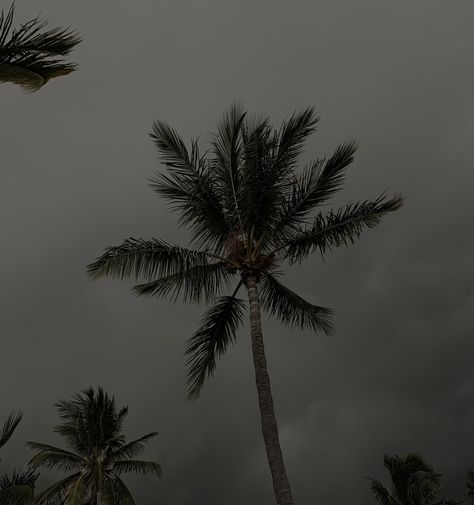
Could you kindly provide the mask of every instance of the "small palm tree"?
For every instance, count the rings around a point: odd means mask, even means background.
[[[151,135],[167,170],[158,174],[152,182],[154,189],[181,213],[181,222],[192,229],[193,250],[170,244],[162,240],[127,239],[122,245],[111,247],[87,269],[91,277],[134,277],[147,281],[135,287],[136,294],[176,298],[181,292],[190,302],[211,301],[212,305],[205,314],[201,325],[187,344],[189,396],[197,397],[206,378],[214,374],[217,360],[235,340],[236,331],[242,321],[245,302],[237,297],[241,289],[246,289],[249,307],[251,341],[263,435],[277,503],[281,505],[291,505],[293,501],[281,451],[265,355],[261,321],[262,309],[285,324],[330,333],[332,329],[332,310],[307,302],[279,281],[284,263],[298,264],[317,250],[323,255],[335,247],[352,243],[364,229],[376,226],[385,214],[400,208],[401,196],[387,198],[383,195],[374,200],[351,204],[335,211],[317,212],[342,186],[346,169],[352,162],[356,147],[354,143],[341,144],[330,158],[311,162],[301,174],[296,171],[297,163],[306,139],[315,129],[317,120],[311,107],[287,119],[277,131],[272,128],[267,118],[259,117],[251,122],[240,106],[233,106],[224,116],[211,140],[210,151],[203,156],[194,140],[190,153],[176,131],[162,121],[155,122]],[[237,279],[229,295],[219,296],[235,276]]]
[[[28,505],[34,500],[34,488],[38,475],[33,469],[24,469],[19,471],[14,470],[11,474],[4,474],[0,476],[0,505]],[[12,412],[5,421],[0,432],[0,447],[3,447],[10,439],[22,419],[22,412]]]
[[[41,21],[38,17],[20,25],[17,29],[12,29],[14,14],[14,3],[6,13],[2,10],[0,14],[0,82],[10,82],[20,85],[26,90],[31,92],[36,91],[53,78],[70,73],[76,69],[77,65],[72,63],[67,63],[63,60],[82,39],[76,34],[68,29],[55,28],[43,31],[47,23]]]
[[[438,497],[442,489],[440,478],[442,476],[436,473],[431,465],[427,464],[422,457],[417,454],[409,454],[404,458],[397,455],[393,457],[388,455],[384,455],[384,466],[389,471],[392,483],[390,490],[377,480],[371,479],[371,491],[380,505],[453,505],[460,502],[457,502]]]
[[[36,501],[39,505],[54,505],[61,499],[64,505],[80,505],[87,503],[94,505],[101,503],[105,505],[134,505],[134,500],[131,493],[121,478],[121,474],[132,472],[146,474],[152,473],[161,476],[161,469],[158,463],[132,459],[144,450],[144,444],[157,435],[156,431],[149,433],[133,441],[127,443],[122,432],[123,423],[128,412],[128,407],[117,409],[114,397],[109,397],[100,387],[96,393],[91,387],[74,396],[72,401],[61,401],[55,404],[63,422],[54,428],[64,438],[71,451],[44,444],[33,442],[27,443],[37,453],[28,464],[33,468],[45,467],[73,473],[43,491],[37,496]]]

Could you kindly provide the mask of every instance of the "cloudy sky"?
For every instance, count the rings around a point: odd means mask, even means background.
[[[157,237],[187,245],[187,235],[146,182],[159,164],[147,134],[156,118],[168,120],[187,139],[206,136],[230,102],[241,101],[250,111],[266,111],[275,123],[307,105],[314,105],[321,118],[319,130],[308,143],[305,157],[324,156],[343,140],[356,139],[361,146],[344,190],[333,204],[376,197],[385,190],[404,193],[406,204],[349,248],[339,249],[323,263],[318,257],[288,271],[287,284],[312,301],[336,309],[337,333],[332,337],[288,330],[275,321],[263,322],[283,450],[296,504],[374,504],[365,475],[386,479],[382,464],[383,455],[419,451],[444,477],[445,495],[462,499],[465,471],[474,467],[473,276],[474,272],[472,139],[474,132],[473,1],[420,0],[391,2],[371,0],[282,1],[278,0],[168,0],[112,1],[18,0],[17,21],[40,14],[53,25],[72,25],[85,39],[73,54],[81,67],[75,74],[53,81],[36,94],[26,95],[17,87],[1,84],[0,261],[1,394],[2,418],[12,409],[24,409],[25,419],[2,455],[2,469],[21,464],[31,456],[24,441],[61,443],[51,431],[58,419],[52,403],[92,385],[101,385],[131,409],[126,434],[131,437],[156,429],[160,433],[144,455],[163,464],[164,479],[128,478],[138,503],[176,505],[273,504],[273,496],[260,429],[247,326],[240,331],[237,345],[218,363],[218,371],[195,403],[185,399],[184,342],[193,332],[203,308],[134,297],[128,282],[88,280],[84,267],[107,247],[130,237]],[[39,487],[51,484],[56,475],[44,472]]]

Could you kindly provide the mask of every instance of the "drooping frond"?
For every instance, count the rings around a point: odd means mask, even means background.
[[[260,299],[264,310],[273,316],[278,318],[285,324],[291,327],[310,328],[317,332],[322,331],[327,334],[331,334],[333,330],[332,317],[333,319],[333,311],[327,308],[311,304],[295,293],[280,283],[274,275],[267,273],[263,276],[258,288]]]
[[[86,461],[83,457],[68,451],[50,445],[33,442],[27,442],[27,445],[32,449],[38,451],[36,455],[29,461],[29,465],[35,468],[42,467],[52,469],[56,468],[62,471],[77,470],[81,465],[85,465]]]
[[[131,472],[141,474],[145,474],[154,473],[157,477],[161,477],[162,473],[161,466],[155,462],[151,462],[138,460],[120,460],[115,462],[113,468],[115,472],[119,475],[123,473],[129,473]]]
[[[105,490],[104,496],[101,497],[107,505],[135,505],[135,501],[129,489],[118,475],[117,475],[108,480],[108,484]]]
[[[391,495],[388,489],[384,486],[377,480],[370,479],[371,481],[371,493],[374,494],[377,501],[380,505],[399,505],[395,499]]]
[[[28,505],[33,502],[35,483],[38,477],[38,473],[35,470],[26,468],[20,471],[13,471],[12,475],[5,474],[0,476],[0,505]]]
[[[241,323],[243,314],[244,302],[235,297],[237,289],[232,296],[219,297],[214,304],[206,312],[197,331],[188,341],[185,353],[187,357],[188,373],[189,397],[194,398],[198,396],[206,378],[214,374],[216,367],[216,359],[226,351],[229,344],[235,340],[235,334],[238,327]]]
[[[88,275],[94,279],[102,277],[115,277],[122,278],[129,277],[142,278],[150,281],[160,277],[168,276],[187,271],[194,267],[209,265],[209,257],[206,253],[171,245],[161,240],[153,239],[148,241],[132,238],[124,241],[122,245],[107,248],[104,254],[88,266]]]
[[[56,28],[45,30],[47,23],[35,18],[21,25],[17,29],[12,28],[14,13],[14,3],[6,14],[3,10],[0,14],[0,82],[10,82],[18,84],[28,91],[36,91],[49,80],[55,77],[68,74],[76,69],[76,64],[66,63],[64,59],[81,40],[77,34],[67,29]]]
[[[90,473],[81,473],[76,479],[71,482],[66,494],[64,498],[64,505],[83,505],[86,500],[87,493],[90,488],[91,481],[91,477]]]
[[[41,492],[36,496],[35,502],[39,505],[56,505],[61,502],[60,500],[64,497],[73,486],[76,481],[80,478],[82,472],[77,472],[61,480],[50,486]]]
[[[329,249],[343,245],[347,245],[354,242],[360,235],[365,228],[373,228],[378,225],[385,214],[400,209],[402,202],[402,197],[397,195],[389,199],[383,195],[374,201],[366,201],[361,203],[351,204],[327,215],[319,214],[312,225],[302,231],[295,233],[291,239],[284,245],[276,250],[286,249],[286,256],[291,263],[300,261],[313,252],[318,249],[324,254]]]
[[[351,142],[340,145],[328,160],[317,160],[311,163],[302,176],[295,181],[285,202],[282,204],[279,217],[271,233],[273,243],[278,244],[279,239],[288,239],[305,221],[308,214],[331,197],[341,188],[347,167],[353,162],[354,154],[357,148],[355,143]]]
[[[173,208],[180,213],[180,223],[191,226],[194,238],[198,244],[207,247],[221,247],[229,231],[229,226],[220,199],[219,191],[215,182],[215,176],[209,168],[209,164],[200,156],[198,146],[196,141],[192,143],[192,149],[190,155],[183,141],[174,129],[163,122],[157,121],[153,126],[151,136],[157,146],[161,160],[167,168],[167,173],[158,172],[151,181],[152,188],[160,195],[171,202]]]
[[[0,447],[4,446],[9,439],[10,439],[22,418],[22,412],[17,412],[19,413],[11,412],[4,423],[0,432]]]
[[[166,276],[144,284],[140,284],[134,287],[134,291],[139,295],[155,296],[164,298],[169,297],[175,301],[182,292],[185,301],[200,302],[203,300],[208,301],[216,296],[216,295],[229,280],[230,274],[227,264],[224,262],[218,262],[205,265],[198,265],[178,273]]]
[[[145,444],[152,438],[156,437],[159,434],[156,432],[151,432],[137,439],[127,443],[110,454],[108,458],[111,461],[117,461],[125,458],[129,458],[134,457],[142,453],[145,448]]]

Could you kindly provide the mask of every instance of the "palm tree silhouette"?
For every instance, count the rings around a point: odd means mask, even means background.
[[[160,477],[161,469],[158,463],[132,459],[144,450],[144,444],[157,435],[154,431],[127,443],[122,432],[123,423],[128,412],[128,407],[117,409],[114,397],[109,397],[100,387],[96,393],[91,387],[74,396],[72,401],[61,401],[55,404],[63,422],[53,430],[63,436],[71,451],[36,442],[28,442],[29,447],[38,452],[28,464],[33,468],[45,467],[73,473],[40,493],[36,498],[38,505],[50,505],[57,504],[59,499],[65,505],[101,504],[108,505],[134,505],[133,496],[121,478],[121,474],[132,472],[145,474],[152,473]]]
[[[76,69],[77,65],[73,63],[68,63],[63,60],[81,40],[79,36],[68,29],[56,28],[45,30],[47,23],[42,21],[37,17],[21,25],[17,28],[12,28],[15,8],[13,3],[6,13],[2,10],[0,14],[0,82],[11,82],[19,85],[29,92],[36,91],[53,78],[70,73]]]
[[[380,505],[454,505],[460,502],[444,499],[439,497],[442,488],[440,479],[441,475],[436,473],[431,465],[427,464],[421,456],[417,454],[408,454],[405,458],[397,456],[384,455],[384,465],[390,475],[392,483],[390,489],[386,487],[377,480],[371,479],[371,491]]]
[[[280,282],[282,265],[299,263],[315,251],[325,254],[334,247],[351,243],[364,229],[376,226],[385,214],[400,208],[401,196],[387,198],[383,195],[374,200],[351,204],[334,211],[315,213],[342,185],[347,167],[351,164],[356,147],[354,143],[343,143],[330,158],[314,161],[300,174],[295,171],[305,140],[315,129],[318,119],[310,107],[284,121],[279,130],[273,129],[265,116],[248,121],[246,112],[236,104],[225,114],[212,138],[209,153],[201,154],[195,140],[189,152],[179,134],[165,122],[156,121],[151,134],[167,171],[156,174],[152,187],[180,213],[181,223],[191,228],[194,248],[188,249],[160,240],[127,239],[122,245],[107,248],[104,254],[87,268],[91,278],[110,277],[145,279],[146,283],[137,285],[134,289],[140,295],[176,298],[181,293],[187,301],[198,302],[204,300],[213,303],[203,317],[201,325],[187,343],[189,396],[198,396],[206,378],[214,374],[217,360],[235,339],[237,329],[242,322],[245,301],[236,297],[241,289],[246,289],[249,307],[251,341],[263,436],[271,472],[276,500],[279,505],[290,505],[293,501],[281,451],[265,354],[261,323],[261,309],[280,319],[284,324],[330,333],[332,329],[332,310],[308,302]],[[219,296],[235,276],[237,280],[229,295]]]

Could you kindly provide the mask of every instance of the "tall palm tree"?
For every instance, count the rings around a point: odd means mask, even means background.
[[[32,92],[38,90],[51,79],[62,75],[66,75],[75,70],[77,65],[73,63],[67,63],[64,59],[81,40],[79,36],[68,29],[56,28],[45,30],[47,23],[42,21],[37,17],[21,25],[17,28],[12,28],[15,8],[13,3],[6,13],[2,10],[0,14],[0,82],[10,82],[20,85],[26,90]]]
[[[15,470],[10,474],[6,474],[0,475],[0,505],[26,505],[32,502],[34,497],[34,488],[38,475],[34,470],[27,468],[19,471]],[[22,419],[22,412],[12,412],[5,421],[0,432],[0,448],[6,444],[12,436]]]
[[[410,454],[405,457],[384,455],[384,466],[389,471],[392,483],[390,489],[386,487],[377,480],[371,479],[371,491],[380,505],[453,505],[460,502],[444,499],[439,496],[442,488],[440,479],[441,475],[436,473],[431,465],[425,462],[423,458],[417,454]]]
[[[264,349],[261,321],[262,309],[285,324],[330,333],[332,329],[332,311],[308,302],[280,282],[283,263],[298,264],[316,250],[323,255],[334,247],[354,242],[364,228],[375,227],[385,214],[400,208],[401,196],[387,198],[383,195],[374,200],[350,204],[335,211],[315,213],[342,185],[347,167],[351,164],[356,147],[354,143],[345,143],[339,146],[331,157],[311,162],[302,173],[297,173],[297,165],[305,140],[315,129],[318,119],[310,107],[284,121],[279,130],[273,129],[265,116],[249,120],[242,107],[235,105],[224,116],[211,140],[210,150],[202,155],[195,140],[189,152],[179,134],[165,122],[156,121],[151,134],[166,170],[157,174],[152,183],[153,188],[180,213],[181,223],[191,228],[193,249],[172,245],[160,239],[127,239],[119,246],[107,248],[104,254],[88,267],[88,274],[95,279],[102,277],[133,277],[147,281],[133,288],[138,295],[176,298],[180,293],[191,302],[207,301],[213,302],[203,317],[201,325],[187,343],[189,396],[198,396],[206,378],[215,372],[217,359],[235,339],[237,329],[242,322],[245,301],[237,297],[242,288],[246,290],[249,305],[251,342],[263,435],[278,505],[290,505],[293,501],[280,446]],[[237,279],[229,295],[219,296],[235,276]]]
[[[96,393],[91,387],[79,394],[74,396],[71,401],[60,401],[56,405],[62,423],[55,427],[55,431],[65,438],[66,444],[71,450],[63,449],[41,443],[31,442],[27,444],[37,452],[29,463],[32,468],[44,467],[73,473],[43,491],[37,496],[36,501],[39,505],[57,504],[59,499],[65,505],[101,504],[106,505],[134,505],[134,500],[130,491],[121,478],[121,474],[132,472],[146,474],[152,473],[161,476],[161,469],[158,463],[132,459],[144,450],[144,444],[157,435],[154,431],[127,443],[122,432],[123,423],[128,412],[128,407],[117,409],[114,397],[109,397],[100,387]]]

